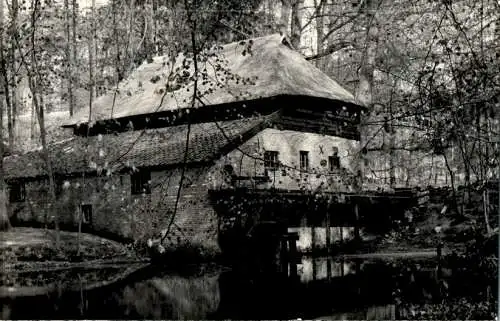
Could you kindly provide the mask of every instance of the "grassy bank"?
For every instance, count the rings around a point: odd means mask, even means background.
[[[107,261],[137,261],[139,258],[129,245],[127,246],[118,242],[96,236],[91,234],[62,231],[59,232],[60,240],[59,248],[56,244],[56,232],[52,230],[29,228],[13,228],[8,231],[0,233],[0,259],[4,264],[4,268],[8,268],[14,266],[18,268],[24,267],[28,268],[37,265],[48,267],[49,265],[58,266],[74,262]]]

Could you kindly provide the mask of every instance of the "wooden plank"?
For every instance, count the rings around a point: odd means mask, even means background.
[[[332,123],[319,120],[309,120],[285,117],[283,117],[275,123],[279,125],[284,129],[315,133],[319,134],[336,136],[343,137],[349,139],[359,140],[359,133],[355,125],[351,124],[344,126],[337,123]]]

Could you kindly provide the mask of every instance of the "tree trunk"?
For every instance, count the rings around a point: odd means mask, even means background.
[[[11,32],[10,36],[11,40],[10,53],[12,63],[10,64],[11,70],[11,76],[12,80],[10,85],[11,87],[11,99],[12,121],[12,125],[13,131],[15,134],[16,124],[16,120],[18,113],[17,88],[17,83],[18,79],[17,76],[18,64],[16,58],[15,48],[15,44],[17,44],[17,25],[18,13],[19,9],[18,0],[12,0],[11,7],[12,16],[11,27]]]
[[[10,72],[12,81],[9,86],[10,88],[9,92],[10,100],[10,108],[8,109],[9,113],[9,146],[10,150],[14,149],[16,142],[16,131],[17,105],[17,78],[16,74],[17,66],[14,54],[14,50],[12,49],[9,55],[13,58],[10,64]]]
[[[153,27],[152,35],[153,47],[155,55],[161,55],[158,43],[159,42],[158,37],[158,29],[157,16],[156,18],[158,4],[157,1],[159,0],[152,0],[152,29]]]
[[[87,134],[89,134],[90,127],[91,123],[91,119],[92,109],[94,97],[94,88],[95,84],[94,73],[94,38],[95,28],[94,21],[95,17],[94,13],[95,7],[95,0],[92,0],[92,5],[91,10],[92,14],[91,21],[92,21],[91,26],[91,34],[88,45],[89,63],[89,84],[90,82],[89,91],[89,112],[88,119]]]
[[[71,64],[71,68],[72,72],[71,75],[72,79],[71,79],[73,91],[74,94],[78,88],[78,77],[75,77],[74,70],[76,70],[77,52],[77,40],[76,42],[77,35],[76,31],[77,23],[77,14],[78,16],[77,7],[77,2],[76,0],[72,0],[72,38],[71,45],[72,53],[71,57],[72,59]],[[74,108],[76,108],[76,100],[74,96],[73,98]]]
[[[8,81],[8,77],[9,73],[7,69],[8,68],[3,68],[4,69],[5,85],[5,104],[7,112],[7,116],[8,138],[8,145],[10,150],[13,150],[14,146],[14,132],[13,123],[12,104],[11,95]]]
[[[5,231],[10,229],[11,228],[7,207],[7,195],[4,182],[2,182],[0,187],[0,231]],[[2,177],[4,173],[0,174]]]
[[[396,188],[396,174],[395,172],[396,166],[402,166],[396,164],[395,137],[395,133],[393,117],[392,98],[394,90],[391,90],[391,97],[388,106],[389,110],[388,111],[389,124],[388,125],[389,129],[388,136],[389,162],[389,169],[390,173],[389,178],[391,188]],[[395,88],[397,84],[394,82],[393,88]]]
[[[95,11],[96,7],[95,0],[92,0],[92,22],[93,26],[92,31],[92,44],[94,52],[93,62],[94,68],[94,78],[92,82],[92,84],[94,88],[94,100],[96,100],[99,95],[99,89],[97,85],[97,79],[102,79],[102,74],[99,78],[98,75],[99,70],[98,65],[98,55],[99,49],[97,39],[97,33],[95,20],[96,18]]]
[[[3,116],[4,104],[2,95],[0,95],[0,231],[4,231],[10,228],[10,224],[7,209],[6,186],[4,179],[3,159],[4,153],[3,125]],[[4,27],[3,26],[3,20],[4,14],[3,1],[0,1],[0,28]],[[3,30],[0,30],[0,52],[4,53],[3,52]],[[5,72],[4,68],[5,64],[4,58],[2,53],[1,60],[1,71],[3,75]],[[5,86],[0,86],[1,91]]]
[[[406,178],[405,187],[410,187],[411,176],[414,174],[412,170],[411,169],[412,164],[413,164],[412,160],[413,152],[410,150],[408,153],[408,159],[409,161],[406,166],[407,166],[406,171]]]
[[[356,99],[369,108],[373,101],[373,78],[378,41],[379,33],[376,21],[375,20],[375,0],[366,0],[365,9],[366,44],[363,53],[362,61],[358,70],[359,83],[356,92]]]
[[[459,147],[460,149],[463,162],[465,174],[465,180],[464,182],[465,188],[463,196],[462,204],[460,206],[463,213],[463,210],[464,206],[469,204],[471,197],[470,198],[471,189],[470,191],[471,183],[471,165],[469,156],[467,154],[467,141],[465,141],[461,139],[459,139]]]
[[[0,94],[0,231],[4,231],[9,229],[10,225],[8,213],[7,208],[7,200],[6,185],[4,179],[3,156],[4,152],[3,135],[3,111],[4,107],[3,98]],[[1,8],[0,10],[0,14],[3,14]],[[0,48],[1,51],[4,48]]]
[[[280,25],[281,31],[284,35],[288,36],[290,33],[290,21],[291,5],[290,0],[281,0],[282,8],[281,6],[280,21]]]
[[[456,193],[455,186],[455,181],[454,172],[450,165],[450,164],[447,156],[445,152],[443,156],[445,161],[445,165],[450,175],[450,182],[452,191],[453,201],[453,205],[457,213],[462,214],[463,214],[463,212],[461,208],[459,208],[458,203],[458,197]]]
[[[301,12],[300,12],[302,5],[302,0],[292,0],[291,9],[291,21],[290,40],[293,46],[296,50],[300,50],[301,46],[301,34],[302,30],[301,19]]]
[[[113,93],[113,100],[111,108],[111,112],[110,117],[112,118],[113,117],[114,107],[115,105],[118,88],[119,83],[122,79],[121,75],[120,62],[120,51],[118,37],[116,17],[116,2],[112,0],[112,5],[113,27],[113,37],[115,44],[116,51],[116,55],[114,60],[115,74],[115,89]]]
[[[36,122],[36,116],[33,101],[33,96],[31,100],[30,119],[30,137],[32,143],[36,138]]]
[[[318,17],[316,17],[316,54],[319,55],[323,50],[324,25],[324,20],[323,16],[324,12],[324,5],[323,7],[321,0],[319,3],[318,0],[314,0],[314,7],[318,14]],[[321,70],[323,70],[322,65],[323,61],[324,60],[320,58],[316,60],[316,67],[320,69]],[[320,6],[322,7],[318,9],[319,5]]]
[[[153,16],[154,12],[153,9],[152,0],[145,2],[144,7],[144,27],[142,30],[146,33],[143,35],[144,41],[143,47],[145,51],[145,57],[148,62],[152,60],[154,53],[155,55],[154,48],[154,33],[155,33],[153,20]]]
[[[377,50],[379,33],[375,17],[376,0],[366,0],[364,11],[365,16],[366,42],[361,63],[358,72],[359,81],[355,96],[356,100],[367,108],[371,108],[373,101],[373,79],[376,54]],[[360,132],[360,146],[361,150],[359,154],[358,187],[362,189],[363,180],[365,169],[365,143],[366,129],[364,125],[364,117],[361,117]]]
[[[30,47],[31,69],[27,63],[22,52],[20,52],[20,56],[26,69],[27,73],[29,86],[33,100],[33,105],[38,121],[42,146],[42,157],[45,163],[49,180],[49,197],[48,212],[52,213],[54,217],[54,221],[56,232],[56,239],[55,246],[58,250],[60,246],[60,239],[58,215],[55,211],[56,196],[55,189],[55,183],[51,161],[49,155],[46,133],[44,119],[44,107],[41,98],[40,88],[38,88],[38,84],[36,81],[36,77],[40,77],[37,71],[36,46],[36,38],[35,40],[37,15],[40,5],[39,0],[34,0],[32,4],[31,23],[31,36],[30,34],[31,49]]]
[[[491,233],[491,227],[489,221],[489,198],[488,189],[486,185],[483,191],[483,208],[486,231],[488,235]]]
[[[1,19],[0,31],[2,34],[0,37],[0,58],[2,77],[1,83],[2,87],[0,91],[3,92],[2,99],[5,99],[5,104],[3,108],[7,111],[7,122],[8,134],[9,148],[12,149],[14,139],[13,135],[12,120],[11,105],[9,85],[9,77],[7,67],[6,68],[7,63],[6,58],[4,54],[4,41],[3,36],[4,32],[3,27],[3,16]],[[0,12],[3,15],[4,10],[3,7],[3,2]],[[4,144],[3,143],[3,139],[0,143]]]
[[[70,15],[69,0],[64,0],[65,24],[65,33],[66,43],[65,47],[66,65],[66,75],[68,83],[68,89],[67,87],[68,95],[68,108],[70,116],[73,116],[74,110],[73,84],[73,69],[74,67],[73,62],[73,58],[71,54],[71,33]]]
[[[129,9],[129,17],[127,29],[127,36],[128,34],[127,43],[127,47],[126,54],[128,58],[128,67],[126,70],[127,74],[133,69],[134,57],[134,50],[133,46],[134,38],[133,24],[135,17],[135,0],[130,0],[129,6],[128,11]]]
[[[45,163],[47,168],[47,172],[49,180],[49,201],[48,212],[54,215],[54,222],[56,233],[56,241],[55,245],[58,250],[60,244],[59,221],[58,214],[55,208],[56,201],[55,184],[54,175],[48,149],[46,129],[45,130],[44,108],[43,103],[37,98],[38,90],[31,76],[29,76],[30,90],[34,98],[35,110],[37,115],[40,132],[40,136],[42,145],[42,157]]]
[[[117,84],[121,79],[120,64],[119,66],[120,58],[120,51],[118,37],[117,25],[116,16],[116,5],[115,1],[112,1],[112,5],[113,25],[113,37],[115,44],[116,51],[115,55],[116,54],[114,62],[115,66],[115,80]]]

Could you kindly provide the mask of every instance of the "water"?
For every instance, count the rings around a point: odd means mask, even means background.
[[[467,282],[460,273],[445,265],[438,276],[436,261],[432,259],[382,260],[373,260],[322,258],[302,258],[298,264],[289,265],[280,273],[264,273],[246,268],[229,269],[214,265],[192,266],[175,271],[166,271],[150,267],[137,271],[124,280],[89,289],[91,282],[83,282],[82,278],[88,279],[89,272],[95,280],[122,272],[123,269],[78,270],[61,274],[68,282],[60,282],[47,293],[33,292],[0,299],[3,318],[22,319],[186,319],[352,319],[392,319],[405,318],[403,307],[409,303],[439,303],[445,298],[476,294],[479,301],[483,297],[484,286],[474,281]],[[27,288],[35,289],[37,285],[31,283]]]

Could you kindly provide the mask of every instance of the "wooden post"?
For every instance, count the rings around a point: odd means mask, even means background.
[[[360,241],[360,237],[359,222],[359,204],[356,202],[354,205],[355,223],[355,241],[358,242]]]
[[[290,261],[296,262],[297,258],[297,246],[296,242],[297,242],[299,238],[298,233],[294,232],[293,233],[289,233],[288,238],[289,243],[288,246],[288,253]]]
[[[486,231],[488,235],[491,233],[491,228],[489,222],[489,195],[487,187],[487,185],[483,191],[483,206],[484,216],[486,227]]]
[[[326,213],[326,220],[325,224],[326,228],[326,246],[327,254],[330,254],[331,252],[331,241],[330,220],[330,207],[331,197],[330,197],[327,202]]]
[[[316,269],[317,267],[316,263],[316,259],[313,255],[311,258],[312,262],[312,277],[314,281],[317,279],[317,273]]]
[[[331,279],[332,269],[331,262],[332,264],[330,257],[327,257],[327,280],[330,280]]]
[[[297,270],[297,263],[293,261],[290,261],[289,264],[290,269],[289,272],[289,278],[293,280],[297,279],[298,275]]]
[[[280,243],[280,261],[281,272],[283,273],[287,273],[288,267],[288,262],[290,261],[288,249],[288,245],[287,234],[283,234],[281,238]]]
[[[298,233],[289,233],[288,236],[288,254],[290,270],[290,278],[294,279],[297,278],[297,247],[296,243],[299,237],[298,238]]]
[[[360,260],[356,260],[355,263],[355,273],[357,280],[357,294],[361,296],[362,284],[359,277],[361,269],[361,262]]]
[[[442,258],[442,249],[443,245],[442,242],[439,242],[437,246],[437,274],[438,280],[441,280],[442,274],[441,264]]]
[[[311,224],[311,251],[313,255],[316,251],[316,234],[314,220]]]

